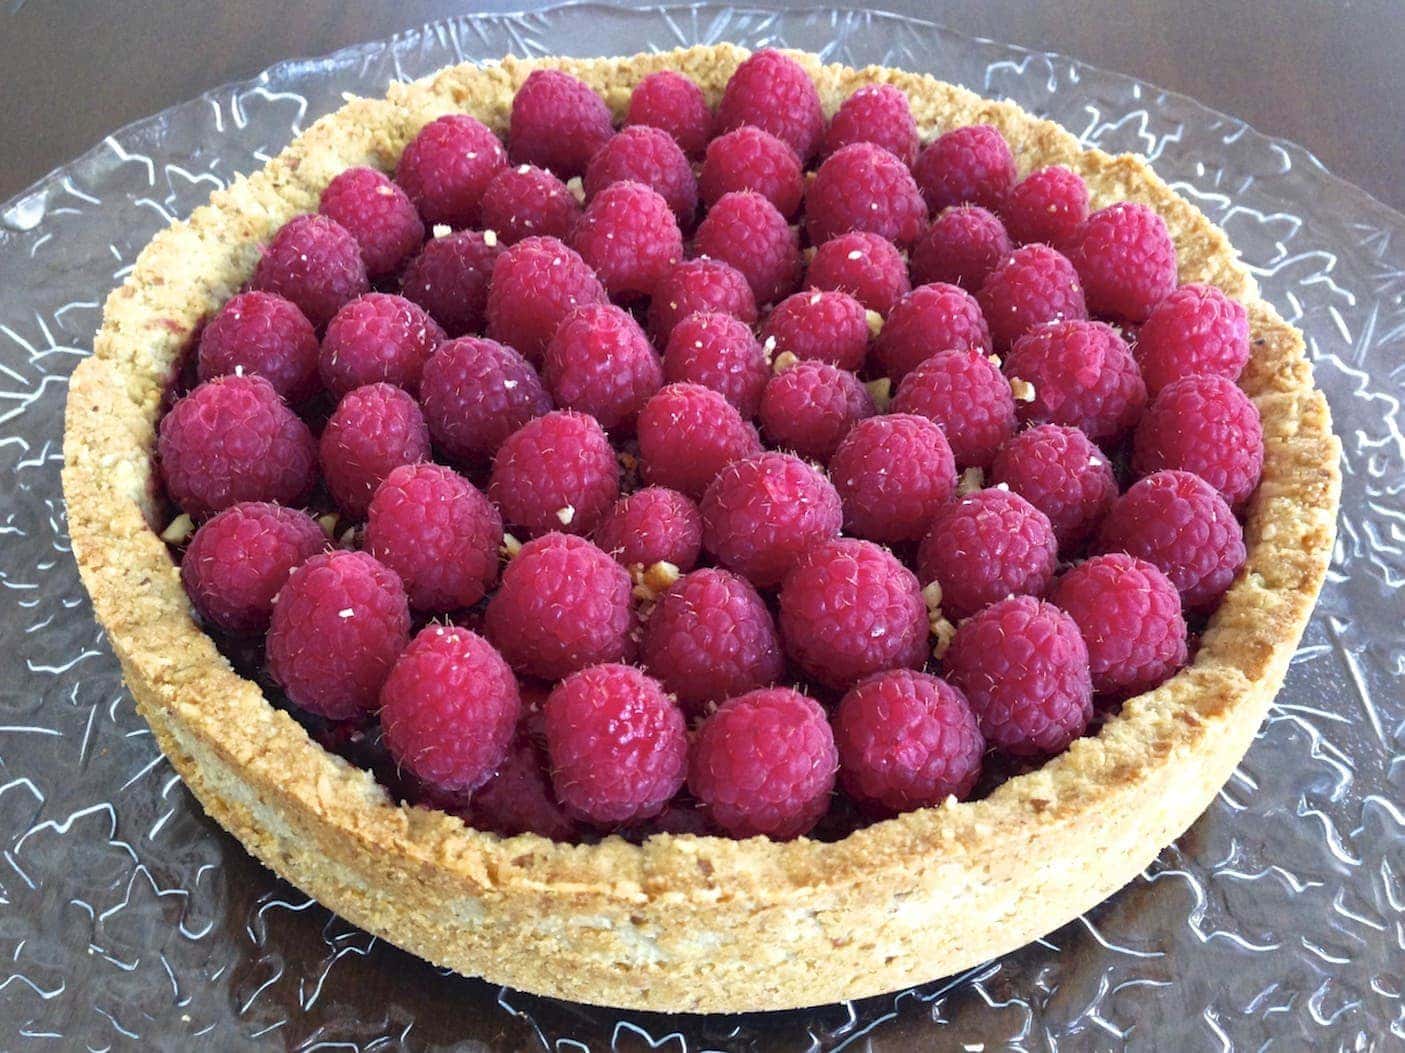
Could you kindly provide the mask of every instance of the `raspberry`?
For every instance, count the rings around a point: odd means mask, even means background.
[[[844,520],[840,496],[822,472],[793,455],[769,452],[745,458],[724,468],[709,485],[701,503],[704,547],[722,564],[746,577],[752,584],[763,588],[777,585],[804,550],[812,544],[838,536]]]
[[[757,304],[772,303],[793,291],[800,281],[802,266],[798,233],[788,225],[783,215],[762,195],[750,191],[739,191],[723,195],[709,210],[696,230],[695,247],[698,254],[721,260],[731,265],[747,279]]]
[[[591,159],[585,173],[584,188],[587,200],[592,200],[606,187],[619,182],[635,182],[652,189],[668,203],[681,227],[690,227],[697,208],[699,187],[688,159],[675,141],[664,131],[646,126],[624,128],[608,140]]]
[[[396,467],[376,491],[369,507],[364,544],[370,553],[400,576],[413,609],[442,613],[478,603],[498,577],[499,548],[503,539],[502,517],[482,493],[467,480],[443,465],[423,463]]]
[[[632,91],[625,121],[626,126],[642,125],[659,128],[668,133],[691,159],[700,159],[712,135],[713,115],[700,88],[685,76],[672,71],[665,70],[652,73],[642,79]]]
[[[990,481],[992,486],[1007,485],[1048,517],[1063,553],[1075,550],[1094,533],[1119,493],[1116,480],[1107,457],[1077,428],[1048,424],[1031,427],[1015,436],[1002,446],[991,464]]]
[[[863,231],[854,231],[831,239],[818,247],[809,263],[805,278],[806,284],[813,288],[846,292],[855,297],[865,308],[886,316],[897,301],[911,290],[906,263],[896,246],[875,234]]]
[[[1101,526],[1099,545],[1103,552],[1125,552],[1155,565],[1177,587],[1187,611],[1206,611],[1215,608],[1246,559],[1242,530],[1225,501],[1209,483],[1186,471],[1169,470],[1157,472],[1133,484],[1114,504]]]
[[[840,759],[840,782],[849,795],[869,809],[886,815],[939,805],[949,797],[965,800],[980,776],[985,745],[975,717],[960,691],[937,677],[907,670],[894,670],[869,677],[851,689],[841,700],[833,726]]]
[[[539,361],[560,322],[578,306],[607,302],[606,292],[595,274],[576,252],[553,237],[527,237],[503,251],[494,266],[486,302],[487,336],[515,349],[529,361]]]
[[[431,239],[408,264],[402,277],[402,295],[424,309],[451,338],[478,331],[482,327],[491,276],[501,250],[496,237],[475,231],[464,230]]]
[[[405,148],[397,165],[395,179],[427,224],[446,224],[454,228],[477,227],[480,221],[482,196],[489,182],[507,163],[507,154],[498,138],[478,120],[465,114],[447,114],[427,123]]]
[[[1057,251],[1045,245],[1035,244],[1016,249],[989,274],[976,296],[989,326],[995,350],[1003,352],[1028,331],[1043,323],[1060,320],[1086,320],[1088,312],[1079,278],[1069,260]]]
[[[338,174],[321,193],[319,212],[338,223],[358,241],[368,277],[374,279],[395,273],[418,250],[425,237],[424,225],[415,207],[403,190],[382,173],[367,167],[351,167]]]
[[[1072,243],[1089,213],[1089,192],[1082,178],[1067,167],[1055,165],[1036,170],[1015,185],[1001,207],[1001,213],[1010,236],[1017,244],[1041,243],[1062,249]]]
[[[181,509],[198,519],[243,501],[267,501],[294,506],[313,488],[316,470],[316,447],[308,428],[281,400],[271,384],[261,377],[232,375],[206,381],[175,403],[159,424],[158,455],[167,494]]]
[[[579,307],[563,321],[547,346],[543,366],[543,379],[557,406],[590,414],[605,428],[632,427],[641,406],[661,388],[663,381],[662,366],[646,335],[629,313],[611,304],[595,304]]]
[[[327,548],[327,539],[318,523],[305,513],[270,503],[246,502],[229,507],[204,523],[195,533],[180,563],[181,580],[194,606],[205,620],[230,633],[260,632],[267,627],[276,594],[294,567]]]
[[[808,676],[827,686],[841,690],[871,674],[891,668],[920,668],[928,654],[929,618],[917,578],[887,550],[871,542],[849,538],[838,538],[812,545],[803,552],[785,576],[779,597],[780,626],[786,652]]]
[[[691,499],[675,490],[655,486],[647,487],[617,501],[597,526],[594,537],[596,545],[627,567],[636,566],[646,568],[665,561],[684,572],[691,570],[698,560],[701,544],[701,516],[696,504]]]
[[[791,450],[801,456],[827,463],[843,438],[856,422],[874,415],[877,411],[871,394],[853,373],[820,361],[800,361],[773,377],[765,387],[760,406],[761,427],[773,446]]]
[[[425,362],[445,338],[444,330],[418,305],[403,297],[381,293],[369,293],[343,306],[328,324],[319,353],[319,368],[324,386],[338,399],[357,387],[384,381],[417,395]]]
[[[663,359],[664,378],[669,383],[695,383],[719,392],[748,420],[756,416],[763,391],[771,375],[766,354],[746,323],[726,314],[699,312],[687,317],[673,328]]]
[[[856,230],[875,233],[902,247],[910,246],[922,231],[927,215],[922,196],[907,167],[888,150],[869,142],[858,142],[843,147],[824,161],[806,192],[807,230],[812,243],[820,244],[836,236]]]
[[[761,446],[757,432],[721,394],[696,384],[669,384],[651,399],[640,412],[636,428],[640,454],[640,471],[645,482],[678,490],[691,497],[698,498],[720,471],[733,461],[760,452]]]
[[[875,341],[874,352],[880,369],[895,382],[900,382],[911,371],[937,351],[952,349],[972,349],[988,355],[992,349],[990,334],[978,303],[971,294],[954,285],[935,283],[919,286],[899,301],[892,309]]]
[[[824,119],[819,95],[808,73],[793,59],[773,49],[762,49],[741,63],[728,81],[718,108],[717,123],[719,131],[726,132],[743,125],[754,125],[786,142],[804,163],[812,155],[824,132]]]
[[[627,571],[589,541],[572,535],[550,533],[528,542],[506,566],[500,586],[488,603],[485,621],[487,635],[519,673],[554,680],[591,665],[621,660],[627,652],[633,615],[630,607],[631,585]]]
[[[547,761],[544,748],[529,731],[533,719],[529,717],[520,720],[504,760],[495,774],[472,795],[464,818],[476,828],[491,831],[505,837],[531,833],[560,842],[577,841],[579,832],[574,821],[557,801],[547,773]]]
[[[311,324],[291,302],[271,293],[251,291],[236,295],[226,302],[201,332],[198,350],[198,377],[201,382],[220,376],[239,373],[255,374],[264,377],[282,398],[294,405],[305,402],[321,389],[317,371],[318,340]]]
[[[1211,375],[1237,380],[1250,356],[1249,329],[1245,307],[1215,287],[1201,284],[1187,284],[1173,291],[1156,305],[1138,331],[1134,352],[1151,396],[1155,397],[1165,386],[1186,376]]]
[[[704,257],[679,262],[661,279],[650,302],[648,314],[649,328],[658,346],[666,347],[675,326],[691,314],[701,311],[728,314],[749,325],[755,324],[757,316],[756,302],[746,278],[728,263]]]
[[[1050,601],[1070,615],[1077,624],[1089,651],[1093,691],[1104,696],[1125,697],[1153,689],[1187,663],[1187,630],[1177,590],[1160,570],[1148,562],[1121,553],[1095,556],[1061,575],[1050,596]]]
[[[1134,324],[1144,321],[1157,303],[1175,289],[1177,280],[1177,251],[1162,218],[1146,205],[1121,201],[1089,215],[1068,253],[1081,281],[1089,310],[1098,315]]]
[[[750,583],[729,571],[706,567],[678,579],[658,600],[645,621],[640,650],[641,662],[690,713],[700,712],[707,705],[778,681],[784,673],[784,661],[774,621],[764,601]]]
[[[789,296],[776,305],[760,329],[768,352],[774,356],[787,352],[802,360],[824,361],[850,371],[858,371],[864,363],[870,335],[865,309],[855,298],[843,292],[811,290]]]
[[[921,538],[935,511],[951,497],[957,481],[952,451],[939,426],[926,418],[912,414],[892,413],[857,422],[840,444],[829,464],[834,485],[843,500],[845,528],[855,535],[886,544]]]
[[[262,254],[251,280],[251,288],[279,295],[292,302],[319,331],[344,304],[368,291],[369,284],[359,245],[353,235],[331,219],[318,215],[302,215],[294,218],[280,228]]]
[[[1036,327],[1016,341],[1004,365],[1013,387],[1026,391],[1017,408],[1021,421],[1070,425],[1084,431],[1095,443],[1113,444],[1137,425],[1146,403],[1145,386],[1128,347],[1116,330],[1107,324],[1080,320],[1050,323]],[[1033,386],[1032,395],[1020,382]]]
[[[484,190],[481,205],[481,222],[485,230],[492,230],[503,245],[510,245],[530,236],[549,236],[565,240],[569,238],[582,212],[581,204],[562,182],[545,169],[526,164],[502,168]]]
[[[912,253],[912,279],[920,284],[940,282],[956,285],[973,292],[979,291],[988,276],[1012,250],[1011,241],[1001,220],[986,209],[972,204],[946,208],[933,221],[914,245]]]
[[[312,713],[334,720],[359,718],[376,708],[380,691],[394,663],[409,642],[410,616],[403,587],[396,574],[362,551],[338,550],[314,556],[294,569],[276,596],[267,641],[269,672],[294,704]]]
[[[414,399],[401,389],[384,383],[359,388],[347,394],[337,406],[324,429],[320,441],[320,458],[327,488],[340,508],[355,519],[364,516],[374,494],[383,480],[397,467],[431,459],[429,432],[422,414]]]
[[[913,166],[913,173],[932,214],[950,206],[971,203],[992,210],[999,208],[1016,180],[1016,169],[1011,151],[1000,131],[991,125],[981,124],[957,128],[943,134],[922,150]]]
[[[513,349],[484,338],[464,337],[443,343],[426,364],[421,382],[420,402],[434,442],[452,460],[473,465],[489,460],[506,438],[530,420],[551,411],[552,403],[534,368]]]
[[[602,664],[571,674],[553,689],[543,710],[552,781],[558,797],[569,812],[592,824],[606,827],[656,816],[681,787],[686,776],[688,746],[686,725],[681,711],[657,682],[629,665]]]
[[[1014,434],[1016,426],[1015,404],[1009,384],[997,366],[979,350],[939,350],[904,377],[891,404],[892,412],[917,414],[932,420],[942,428],[952,450],[957,470],[988,467],[1000,446]]]
[[[728,192],[753,191],[765,197],[786,217],[794,216],[801,204],[805,193],[805,184],[800,160],[788,144],[755,126],[743,125],[710,141],[699,177],[699,189],[704,205],[710,207]]]
[[[528,163],[549,169],[562,179],[584,174],[589,160],[613,134],[611,115],[604,102],[582,81],[560,70],[534,70],[518,89],[512,101],[508,138],[509,154],[514,164]]]
[[[1242,505],[1257,486],[1263,465],[1264,447],[1260,416],[1253,402],[1231,380],[1221,376],[1193,376],[1178,380],[1162,389],[1138,425],[1134,442],[1132,469],[1141,476],[1167,468],[1192,472],[1213,485],[1233,508]]]
[[[861,142],[873,143],[891,152],[905,165],[910,167],[916,159],[919,144],[918,133],[906,94],[891,84],[861,86],[843,102],[831,120],[824,138],[822,152],[827,156],[851,144]]]
[[[494,459],[488,493],[502,511],[506,521],[536,536],[553,530],[587,535],[617,498],[619,490],[619,466],[604,430],[591,416],[571,411],[553,411],[526,423],[502,443]]]
[[[683,256],[682,237],[674,214],[663,197],[643,184],[632,182],[612,183],[593,197],[572,234],[572,246],[595,272],[611,296],[651,296],[659,281]]]

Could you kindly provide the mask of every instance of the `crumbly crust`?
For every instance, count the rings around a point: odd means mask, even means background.
[[[796,54],[816,80],[827,114],[862,83],[892,83],[907,92],[923,136],[977,120],[996,124],[1011,143],[1021,172],[1058,162],[1082,173],[1097,207],[1122,198],[1146,202],[1163,215],[1179,249],[1181,281],[1210,281],[1248,305],[1254,354],[1241,382],[1263,414],[1266,454],[1262,483],[1248,511],[1248,565],[1211,623],[1194,664],[1157,689],[1130,701],[1098,734],[981,800],[909,813],[830,844],[660,835],[637,847],[614,837],[594,846],[557,845],[530,834],[504,840],[431,810],[394,804],[368,774],[327,753],[233,669],[195,622],[168,551],[152,528],[152,453],[163,388],[194,327],[248,278],[262,244],[292,215],[315,209],[320,189],[347,165],[366,164],[389,170],[418,127],[445,112],[468,112],[503,131],[515,89],[534,67],[557,66],[587,81],[619,115],[635,82],[656,69],[676,69],[695,79],[713,103],[746,50],[726,44],[624,58],[517,60],[453,67],[372,100],[356,100],[318,122],[262,170],[213,195],[209,204],[156,236],[107,303],[93,356],[75,370],[68,401],[63,478],[75,558],[129,686],[166,755],[211,814],[271,868],[356,924],[438,964],[525,990],[590,1003],[666,1011],[733,1011],[787,1008],[873,995],[971,967],[1059,927],[1132,879],[1203,811],[1241,758],[1282,680],[1321,586],[1332,549],[1340,491],[1339,446],[1297,333],[1264,301],[1224,235],[1137,158],[1084,150],[1062,127],[930,77],[877,67],[855,70]]]

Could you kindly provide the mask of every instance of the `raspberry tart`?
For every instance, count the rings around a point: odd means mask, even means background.
[[[1226,237],[1137,158],[1086,150],[1059,126],[923,75],[719,45],[617,59],[536,59],[454,67],[325,116],[273,160],[155,238],[108,302],[92,356],[72,376],[63,480],[75,559],[142,715],[205,810],[273,870],[371,933],[463,974],[580,1002],[668,1011],[753,1011],[877,995],[972,966],[1054,930],[1129,882],[1204,810],[1246,750],[1281,682],[1327,571],[1340,489],[1337,442],[1298,334],[1263,299]]]

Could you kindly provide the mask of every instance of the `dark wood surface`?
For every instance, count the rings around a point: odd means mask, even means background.
[[[1342,3],[1317,0],[1069,0],[1060,4],[1033,0],[881,0],[876,6],[938,21],[966,33],[1062,53],[1181,92],[1312,150],[1331,170],[1396,208],[1405,209],[1405,75],[1405,2],[1393,0]],[[470,4],[434,0],[346,3],[336,0],[167,0],[83,2],[76,0],[3,0],[0,4],[0,201],[7,198],[122,125],[230,80],[244,78],[281,59],[317,55],[448,15],[541,6],[529,0],[488,0]]]

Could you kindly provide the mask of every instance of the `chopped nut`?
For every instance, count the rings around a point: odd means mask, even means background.
[[[940,583],[936,579],[922,589],[922,596],[929,612],[939,612],[942,600],[942,589]]]
[[[161,539],[169,544],[178,545],[184,543],[194,531],[194,524],[191,516],[185,513],[180,513],[160,535]]]
[[[484,243],[489,247],[496,247],[499,239],[495,231],[486,228],[482,233]]]
[[[812,262],[817,252],[817,248],[814,246],[810,246],[803,250],[802,254],[807,267],[810,262]]]
[[[328,513],[318,517],[317,522],[322,529],[325,535],[329,538],[335,537],[339,521],[339,516],[335,513]]]
[[[504,532],[503,541],[499,550],[501,555],[506,559],[510,560],[516,557],[522,548],[522,543],[513,534]]]
[[[573,521],[575,517],[575,510],[573,505],[567,505],[555,511],[556,518],[560,521],[563,526],[569,526]]]
[[[980,490],[984,484],[984,474],[981,468],[973,466],[965,470],[958,482],[957,491],[959,495],[963,496]]]
[[[988,361],[989,361],[999,369],[1002,365],[1002,361],[999,355],[993,353],[987,356]]]
[[[585,193],[581,177],[575,176],[567,181],[566,186],[569,192],[574,196],[578,203],[584,204],[585,200]]]
[[[785,351],[774,357],[772,364],[773,371],[778,374],[794,366],[800,360],[793,352]],[[774,346],[774,338],[768,338],[767,343],[772,349]]]
[[[656,593],[662,593],[679,579],[681,573],[680,568],[668,561],[660,561],[653,564],[643,571],[642,578],[643,583]]]
[[[1010,385],[1013,396],[1017,401],[1029,403],[1034,401],[1036,397],[1036,392],[1033,384],[1020,378],[1011,378]]]
[[[938,617],[931,622],[931,633],[936,638],[932,650],[934,658],[940,660],[947,651],[956,632],[955,626],[944,617]]]
[[[438,238],[444,237],[452,233],[452,228],[446,224],[434,224],[431,230],[432,236]]]
[[[353,526],[344,531],[339,540],[340,547],[349,549],[355,547],[357,535],[357,529]]]
[[[871,339],[875,338],[881,333],[884,323],[884,319],[880,313],[868,308],[865,312],[865,316]]]
[[[340,610],[338,613],[338,617],[344,619],[349,619],[353,617],[355,612],[353,608],[348,607]]]
[[[890,378],[882,377],[865,383],[865,385],[873,399],[879,413],[886,413],[892,398],[892,383]]]

